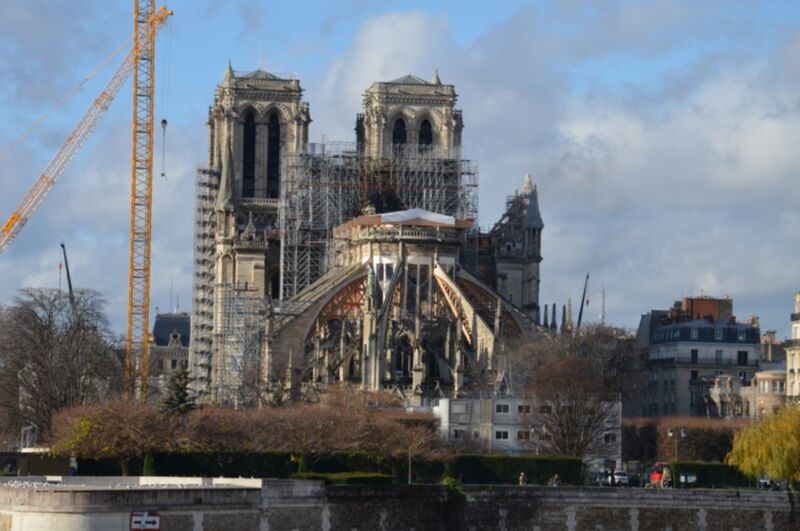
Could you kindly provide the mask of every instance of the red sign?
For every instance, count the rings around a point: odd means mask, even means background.
[[[132,512],[130,518],[130,527],[131,531],[136,530],[160,531],[160,516],[158,512]]]

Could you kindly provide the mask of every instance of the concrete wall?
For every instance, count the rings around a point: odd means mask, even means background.
[[[0,486],[0,531],[107,530],[128,530],[131,511],[159,511],[163,531],[238,530],[278,531],[289,530],[439,530],[444,529],[549,531],[644,530],[762,530],[771,531],[800,529],[800,516],[797,511],[800,495],[779,492],[737,491],[522,487],[510,486],[466,486],[462,497],[439,486],[423,485],[401,486],[328,486],[315,481],[264,480],[260,489],[247,479],[242,486],[220,485],[228,480],[221,479],[216,486],[186,485],[134,486],[112,489],[69,485],[34,488]]]

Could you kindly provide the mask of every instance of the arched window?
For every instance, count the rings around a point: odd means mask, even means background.
[[[270,116],[268,124],[267,168],[267,198],[278,198],[280,193],[280,125],[277,114],[273,112]]]
[[[406,142],[406,126],[404,121],[402,118],[398,118],[394,123],[392,140],[393,145],[404,145]]]
[[[419,131],[419,146],[429,146],[433,145],[433,133],[431,124],[429,120],[425,119],[421,123]]]
[[[275,300],[279,299],[280,293],[280,276],[279,272],[274,272],[270,278],[270,294],[272,299]]]
[[[250,198],[254,197],[255,191],[255,163],[256,141],[256,134],[255,117],[253,111],[248,111],[245,116],[244,127],[242,177],[242,197],[246,198]]]

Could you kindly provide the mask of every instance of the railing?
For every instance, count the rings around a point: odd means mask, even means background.
[[[278,208],[280,200],[277,198],[242,198],[240,203],[244,206],[254,206],[267,207]]]
[[[753,359],[748,358],[747,363],[743,364],[739,363],[738,360],[723,359],[718,361],[716,360],[701,359],[695,360],[689,357],[671,357],[667,358],[651,359],[647,362],[652,365],[661,365],[682,364],[704,366],[746,366],[750,367],[758,365],[757,357]]]
[[[388,228],[384,227],[376,228],[368,227],[353,232],[351,239],[355,240],[362,239],[376,239],[380,240],[387,239],[418,240],[428,240],[442,242],[460,242],[461,240],[458,233],[450,229],[443,230],[412,228]]]

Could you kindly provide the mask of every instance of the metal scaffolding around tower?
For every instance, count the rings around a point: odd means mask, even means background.
[[[217,172],[199,167],[196,173],[195,194],[194,241],[193,258],[193,296],[191,332],[194,365],[190,368],[196,387],[205,390],[209,383],[213,344],[214,288],[215,277],[214,270],[214,236],[215,230],[214,205],[219,179]]]
[[[333,265],[332,228],[358,215],[370,204],[386,211],[419,208],[459,218],[477,219],[478,201],[477,197],[478,175],[476,163],[461,158],[459,150],[444,150],[427,146],[408,145],[395,150],[392,157],[373,158],[359,154],[355,143],[310,144],[307,151],[287,157],[279,209],[281,250],[281,301],[290,298],[322,276]]]
[[[261,360],[265,341],[264,327],[267,316],[268,302],[258,294],[257,290],[244,285],[228,285],[217,286],[215,304],[218,305],[220,322],[216,332],[216,358],[214,362],[215,379],[212,394],[217,404],[236,408],[257,405],[260,395]]]

